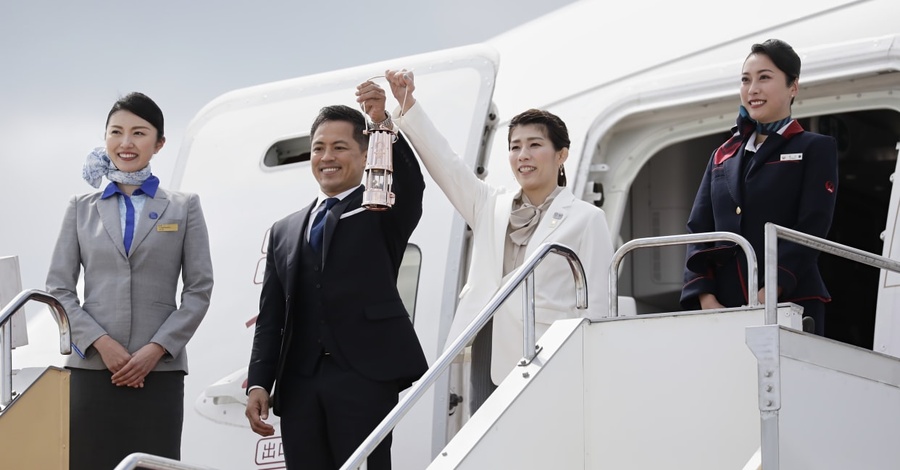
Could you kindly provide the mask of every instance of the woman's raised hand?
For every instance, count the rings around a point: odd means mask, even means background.
[[[413,72],[405,69],[393,70],[388,69],[385,73],[385,76],[390,85],[392,93],[402,107],[401,114],[405,114],[416,102],[413,93],[415,89],[414,77]]]

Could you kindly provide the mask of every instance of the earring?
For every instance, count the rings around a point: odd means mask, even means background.
[[[561,165],[559,167],[558,179],[557,184],[558,182],[558,186],[565,187],[567,183],[567,180],[564,167],[565,166]]]

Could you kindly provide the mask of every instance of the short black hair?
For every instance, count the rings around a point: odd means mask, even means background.
[[[557,116],[545,110],[533,109],[529,109],[513,117],[509,124],[508,139],[508,145],[511,140],[512,132],[515,127],[532,124],[543,126],[555,150],[557,151],[570,146],[570,141],[565,123]]]
[[[801,69],[801,60],[798,55],[788,43],[778,39],[769,39],[760,44],[752,44],[749,56],[755,54],[762,54],[767,56],[780,70],[786,74],[787,80],[786,86],[789,86],[799,78]]]
[[[116,101],[109,112],[106,123],[107,126],[112,115],[119,111],[124,110],[132,113],[150,123],[157,131],[157,142],[164,140],[164,119],[162,111],[154,101],[144,94],[139,92],[132,92]]]
[[[362,150],[368,149],[368,138],[365,133],[366,127],[366,122],[365,118],[361,112],[345,105],[333,105],[322,108],[311,126],[310,135],[311,139],[320,125],[328,121],[344,121],[350,123],[353,127],[353,135]]]

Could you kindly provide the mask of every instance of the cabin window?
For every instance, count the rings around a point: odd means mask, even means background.
[[[265,154],[263,160],[264,166],[272,168],[297,163],[310,161],[311,141],[310,136],[302,136],[277,142],[270,147]]]
[[[397,283],[397,287],[403,303],[410,316],[410,320],[414,323],[415,319],[415,308],[418,286],[418,282],[421,270],[421,251],[419,247],[413,244],[408,244],[406,248],[399,272]]]

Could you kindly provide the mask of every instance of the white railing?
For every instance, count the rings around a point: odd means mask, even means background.
[[[208,467],[203,467],[186,464],[179,461],[143,453],[131,453],[116,466],[114,470],[132,470],[136,469],[159,470],[214,470]]]
[[[523,360],[518,365],[529,365],[537,353],[535,337],[534,268],[550,253],[561,255],[568,261],[573,274],[576,288],[576,308],[586,309],[588,305],[587,285],[583,267],[576,254],[569,248],[560,244],[545,243],[539,247],[495,294],[482,310],[418,381],[412,387],[343,465],[340,470],[366,469],[366,459],[440,376],[445,372],[456,357],[492,317],[499,307],[521,283],[525,281],[524,304]]]
[[[767,286],[777,285],[778,240],[782,239],[837,256],[871,266],[900,273],[900,262],[881,256],[770,223],[765,224],[765,236],[764,281]],[[759,404],[761,417],[761,456],[762,468],[769,470],[779,470],[779,440],[778,417],[780,404],[773,401],[764,402],[761,395]],[[777,289],[765,289],[765,316],[767,326],[777,323]]]
[[[749,293],[757,292],[758,277],[757,258],[752,245],[743,237],[731,232],[706,232],[702,233],[674,235],[643,238],[634,239],[624,244],[616,251],[610,264],[609,277],[609,317],[618,317],[618,274],[619,266],[627,253],[638,248],[667,246],[718,241],[732,241],[743,249],[748,267],[748,273],[747,280]],[[757,296],[750,294],[749,298],[750,306],[759,306]]]
[[[0,313],[0,358],[0,407],[4,408],[12,401],[12,336],[9,321],[16,312],[26,303],[31,300],[47,304],[57,323],[60,335],[60,353],[66,355],[71,354],[71,336],[67,314],[59,301],[53,296],[43,291],[32,289],[21,292],[6,305]]]

